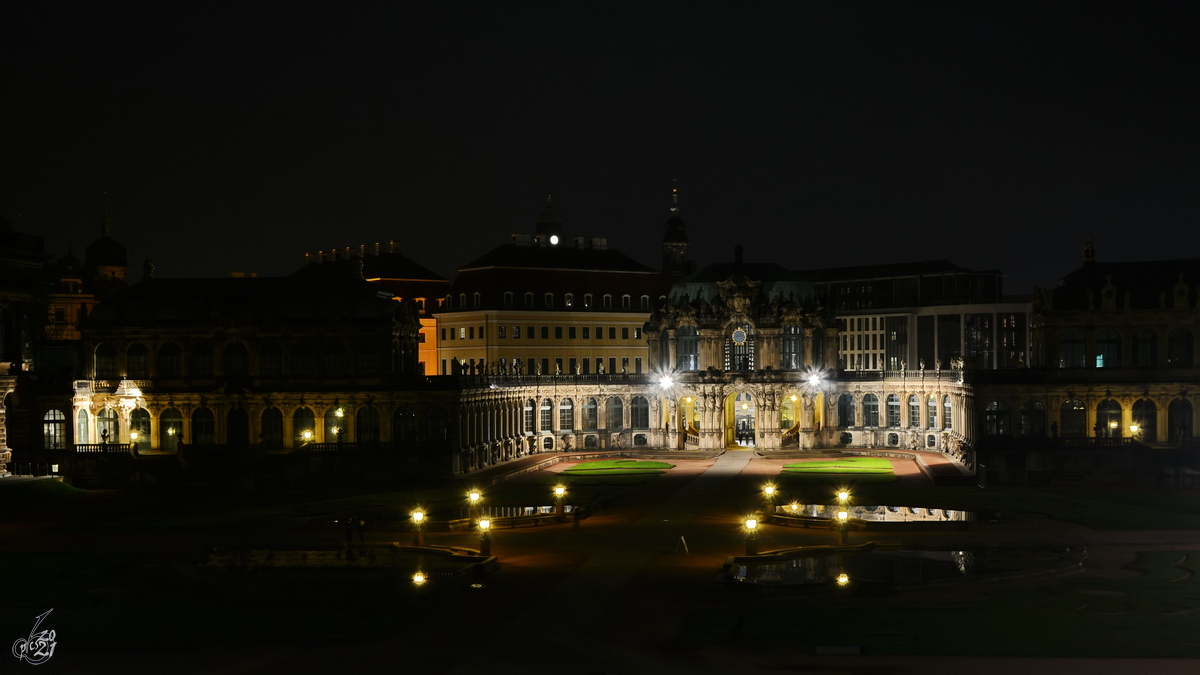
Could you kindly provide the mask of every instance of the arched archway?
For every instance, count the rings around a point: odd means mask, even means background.
[[[1181,398],[1171,401],[1168,407],[1168,438],[1171,443],[1178,443],[1187,438],[1191,437],[1193,432],[1192,425],[1193,408],[1190,401]]]
[[[732,393],[726,398],[725,411],[725,435],[726,447],[734,448],[739,447],[754,447],[755,431],[756,401],[750,392]]]
[[[1130,430],[1134,437],[1146,443],[1156,443],[1158,435],[1157,428],[1157,406],[1151,399],[1139,399],[1132,405],[1132,421],[1134,426]]]
[[[227,413],[226,439],[226,445],[231,446],[244,447],[249,445],[249,420],[247,412],[244,408],[237,407],[232,409]]]

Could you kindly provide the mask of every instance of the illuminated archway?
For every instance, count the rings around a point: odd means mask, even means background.
[[[755,443],[756,429],[755,419],[756,415],[756,403],[753,395],[747,392],[730,394],[726,399],[725,406],[725,442],[727,448],[745,448],[754,447]]]

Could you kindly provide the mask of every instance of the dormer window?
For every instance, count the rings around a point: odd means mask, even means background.
[[[622,295],[622,308],[627,309],[631,308],[631,295]]]
[[[525,307],[533,307],[534,301],[534,294],[531,292],[525,292]]]
[[[459,302],[459,307],[464,308],[467,306],[466,301],[466,293],[460,293]]]
[[[603,307],[607,309],[612,307],[612,298],[611,294],[605,294],[603,297]]]
[[[444,300],[444,304],[445,308],[449,309],[452,308],[452,300],[451,296],[447,295]]]
[[[646,310],[650,310],[650,297],[647,295],[642,295],[640,301],[640,305],[641,309]]]
[[[569,308],[573,306],[573,294],[567,293],[564,297],[564,305]]]
[[[481,304],[481,295],[479,292],[475,292],[473,298],[474,306],[478,308]]]
[[[584,308],[588,308],[592,307],[593,303],[593,295],[589,293],[584,295],[583,304]]]
[[[544,296],[544,303],[546,307],[553,307],[554,303],[552,302],[554,297],[552,293],[546,293]]]
[[[510,291],[505,291],[503,298],[503,302],[505,307],[513,307],[513,293]]]

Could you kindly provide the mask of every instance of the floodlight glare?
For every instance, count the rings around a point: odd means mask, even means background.
[[[839,585],[843,586],[849,584],[849,578],[848,574],[844,573],[840,573],[837,577],[836,581]]]
[[[468,495],[469,501],[473,504],[477,503],[481,498],[481,492],[477,491],[471,491]]]
[[[559,485],[554,488],[554,494],[558,497],[562,497],[565,495],[566,489],[564,486]]]
[[[840,522],[845,522],[848,518],[848,512],[843,510],[837,512],[837,517]]]
[[[844,502],[848,501],[850,497],[850,493],[846,490],[842,490],[837,493],[837,497],[840,502]]]
[[[478,526],[481,531],[485,532],[489,530],[492,522],[488,519],[483,519],[479,521]]]
[[[821,377],[816,374],[811,374],[808,379],[808,383],[811,385],[819,385],[821,382]]]
[[[427,579],[425,573],[417,571],[419,572],[413,573],[412,580],[414,584],[419,586],[425,583]]]
[[[756,530],[758,523],[759,522],[755,519],[752,518],[745,520],[745,529],[752,531]]]
[[[770,485],[766,485],[763,489],[765,495],[769,497],[773,496],[775,492],[775,487]]]
[[[421,523],[425,518],[425,513],[420,510],[416,510],[411,513],[411,517],[414,523]]]

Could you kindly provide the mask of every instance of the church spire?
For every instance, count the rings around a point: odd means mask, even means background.
[[[678,197],[678,180],[673,178],[672,185],[672,204],[670,208],[672,215],[677,216],[679,212]]]
[[[102,206],[101,233],[102,237],[111,237],[111,219],[109,215],[108,196],[107,191],[104,191],[102,199]]]
[[[690,273],[692,267],[688,255],[688,240],[684,221],[679,215],[679,200],[678,181],[673,179],[671,197],[670,216],[666,223],[665,233],[662,242],[662,273],[682,276]]]

